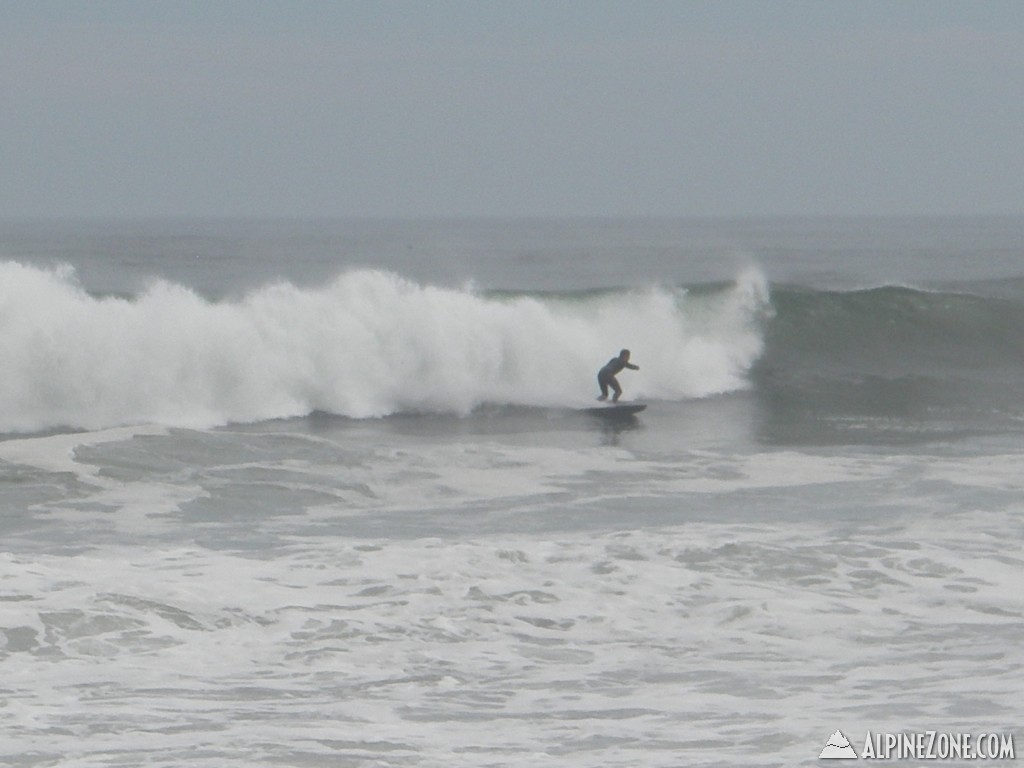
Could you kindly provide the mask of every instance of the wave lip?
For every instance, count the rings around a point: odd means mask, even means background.
[[[359,418],[418,411],[465,413],[484,403],[570,407],[590,401],[595,391],[595,370],[623,346],[630,347],[642,371],[622,380],[630,396],[669,399],[699,397],[746,387],[746,373],[762,350],[762,319],[771,306],[766,280],[754,269],[742,274],[734,284],[696,293],[665,287],[558,296],[525,294],[489,298],[474,291],[419,284],[376,269],[347,272],[318,288],[300,288],[288,283],[270,284],[234,300],[211,301],[182,286],[158,281],[135,297],[95,297],[80,288],[70,267],[47,271],[8,261],[0,264],[0,348],[7,365],[0,383],[0,431],[19,432],[56,428],[92,429],[142,423],[194,427],[303,415],[319,410]]]

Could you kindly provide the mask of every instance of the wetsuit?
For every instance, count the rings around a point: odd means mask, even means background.
[[[609,386],[615,393],[613,399],[617,401],[621,395],[622,390],[615,377],[619,373],[626,368],[634,370],[639,370],[639,366],[630,363],[624,360],[620,357],[614,357],[605,366],[600,369],[597,377],[601,392],[601,399],[607,398]]]

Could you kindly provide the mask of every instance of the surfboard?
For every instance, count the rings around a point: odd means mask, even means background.
[[[647,406],[646,404],[629,402],[631,403],[611,403],[582,409],[585,413],[596,416],[607,418],[620,418],[634,415],[644,410]]]

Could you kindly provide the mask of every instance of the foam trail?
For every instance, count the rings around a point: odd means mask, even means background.
[[[371,270],[347,272],[321,288],[301,288],[285,283],[270,285],[232,301],[212,302],[181,286],[159,281],[132,299],[91,296],[76,283],[72,269],[43,270],[5,261],[0,264],[0,348],[6,367],[0,382],[0,431],[28,431],[54,427],[97,428],[144,423],[200,427],[306,414],[317,409],[360,418],[410,411],[467,412],[486,402],[549,406],[587,403],[596,391],[595,370],[622,346],[629,346],[643,371],[629,374],[629,395],[670,399],[702,396],[745,386],[745,372],[763,349],[759,318],[769,303],[766,282],[755,270],[741,275],[734,287],[696,297],[682,291],[657,288],[555,298],[525,295],[513,298],[488,298],[472,291],[420,285],[388,273]]]

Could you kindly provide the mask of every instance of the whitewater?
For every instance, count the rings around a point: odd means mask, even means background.
[[[1024,341],[1024,223],[1021,219],[771,220],[0,222],[0,764],[25,768],[296,766],[811,766],[837,730],[858,750],[869,733],[1007,734],[1021,748],[1024,605],[1019,586],[1024,560]],[[579,410],[595,404],[597,369],[626,346],[641,369],[620,374],[626,397],[648,404],[639,416],[610,422]]]
[[[732,288],[699,299],[670,288],[648,288],[575,295],[490,297],[475,291],[418,284],[388,272],[365,270],[344,273],[320,288],[299,288],[283,281],[230,300],[212,301],[181,285],[159,280],[135,297],[92,296],[79,285],[69,265],[47,270],[10,262],[0,264],[0,320],[5,330],[0,345],[7,372],[0,390],[0,431],[28,431],[59,427],[92,429],[138,423],[201,427],[303,415],[318,411],[357,418],[426,411],[466,414],[482,404],[580,407],[590,399],[596,362],[626,338],[645,356],[645,377],[636,392],[639,397],[678,399],[731,391],[744,386],[744,375],[760,352],[760,315],[768,309],[768,289],[764,276],[754,270],[740,276]]]

